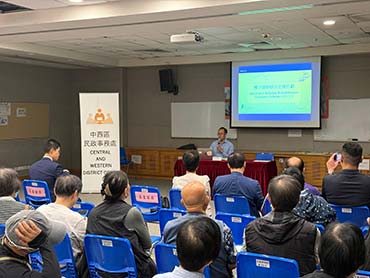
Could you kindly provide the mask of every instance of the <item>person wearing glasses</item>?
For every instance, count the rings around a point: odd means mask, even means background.
[[[63,223],[59,222],[48,221],[39,211],[23,210],[9,218],[6,223],[5,234],[0,240],[0,278],[13,277],[27,277],[38,278],[61,277],[60,269],[58,261],[53,249],[53,245],[59,244],[64,238],[66,233],[66,227]],[[32,269],[29,263],[28,254],[36,251],[40,251],[43,263],[43,268],[41,272],[36,271]]]

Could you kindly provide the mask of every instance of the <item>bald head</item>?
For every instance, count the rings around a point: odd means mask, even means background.
[[[186,208],[188,212],[192,212],[205,213],[205,211],[207,207],[210,200],[208,195],[206,191],[206,187],[201,183],[197,181],[196,181],[188,183],[182,190],[181,193],[182,198],[181,202]]]
[[[287,168],[292,167],[298,168],[303,174],[304,170],[304,162],[301,158],[297,157],[291,157],[287,160],[286,165]]]

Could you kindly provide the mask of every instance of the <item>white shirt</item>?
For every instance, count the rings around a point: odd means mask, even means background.
[[[68,234],[71,240],[72,247],[73,251],[73,254],[75,258],[83,252],[84,241],[84,237],[86,232],[87,218],[83,217],[77,212],[73,211],[66,206],[54,203],[43,205],[36,210],[40,212],[47,218],[56,221],[62,222],[66,225]]]
[[[205,276],[201,273],[197,272],[191,272],[180,267],[176,266],[174,270],[172,272],[160,274],[155,275],[153,278],[202,278]]]
[[[197,175],[196,173],[188,172],[188,173],[182,176],[176,176],[174,177],[172,182],[173,182],[172,188],[174,188],[182,190],[183,187],[189,183],[195,181],[197,181],[205,185],[206,189],[208,195],[211,196],[210,180],[208,176],[206,175]],[[207,208],[207,215],[212,216],[212,209],[210,205],[210,203]]]

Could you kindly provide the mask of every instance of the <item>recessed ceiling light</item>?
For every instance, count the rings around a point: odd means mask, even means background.
[[[331,26],[335,24],[337,22],[334,20],[326,20],[322,23],[327,26]]]
[[[69,2],[74,3],[80,3],[84,1],[82,0],[69,0]]]

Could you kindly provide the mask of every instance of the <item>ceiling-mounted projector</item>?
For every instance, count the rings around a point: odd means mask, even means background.
[[[183,44],[190,43],[198,43],[203,41],[205,39],[197,32],[186,32],[188,33],[180,34],[175,34],[170,36],[170,42],[173,43],[180,43],[178,44],[185,43]]]

